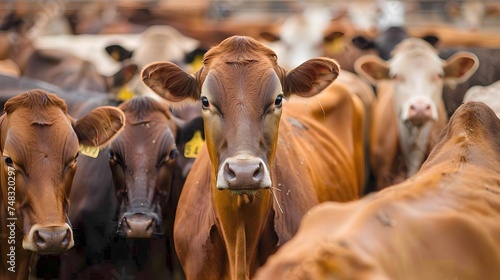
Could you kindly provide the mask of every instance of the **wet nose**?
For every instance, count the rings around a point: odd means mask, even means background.
[[[258,158],[231,158],[226,161],[223,168],[223,178],[228,189],[235,190],[252,190],[262,188],[269,188],[268,184],[262,184],[265,177],[265,170],[263,162]]]
[[[429,103],[423,102],[416,102],[410,105],[408,119],[413,125],[417,126],[421,126],[432,118],[432,113],[431,106]]]
[[[52,227],[40,228],[36,229],[33,233],[33,242],[36,246],[37,252],[42,253],[51,253],[60,252],[68,249],[72,247],[73,241],[72,232],[69,226],[60,226],[56,227]]]
[[[154,217],[146,214],[132,214],[134,215],[125,216],[122,221],[124,231],[127,238],[151,238],[156,229],[156,225]]]

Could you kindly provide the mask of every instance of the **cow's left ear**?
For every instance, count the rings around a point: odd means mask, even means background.
[[[201,72],[201,68],[193,75],[188,74],[178,66],[171,62],[157,62],[147,65],[142,71],[142,80],[146,86],[147,86],[161,97],[170,102],[194,101],[198,100],[200,93],[197,80],[194,75]]]
[[[121,132],[125,124],[125,115],[121,110],[115,107],[107,106],[102,106],[93,110],[85,116],[74,123],[73,127],[81,145],[93,147],[100,147],[107,144]]]
[[[479,61],[478,57],[474,54],[469,52],[458,52],[453,55],[449,58],[443,62],[443,67],[445,75],[444,79],[446,83],[454,85],[461,83],[467,80],[475,73],[479,66]]]
[[[284,92],[285,96],[289,96],[293,94],[303,97],[310,97],[316,95],[331,84],[338,76],[340,72],[340,68],[337,62],[331,58],[321,57],[308,60],[297,67],[286,73],[284,80]]]
[[[357,59],[354,64],[354,68],[356,73],[368,81],[373,85],[376,85],[380,80],[384,80],[389,79],[389,64],[376,55],[364,55]]]

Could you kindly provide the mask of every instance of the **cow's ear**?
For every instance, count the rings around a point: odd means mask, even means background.
[[[425,41],[431,45],[436,48],[438,47],[439,39],[440,38],[434,35],[426,35],[421,38],[421,39]]]
[[[197,80],[196,80],[195,76],[189,74],[173,63],[169,62],[158,62],[147,65],[142,72],[142,80],[145,84],[147,86],[157,94],[168,101],[175,102],[179,102],[187,100],[198,100],[200,93]]]
[[[107,106],[103,106],[95,109],[82,118],[76,121],[73,127],[81,145],[93,147],[99,147],[107,144],[121,132],[125,124],[125,115],[121,110],[115,107]]]
[[[131,51],[120,45],[112,45],[105,47],[105,51],[116,61],[121,62],[131,58],[133,54],[133,51]]]
[[[373,40],[370,38],[363,36],[357,36],[351,39],[354,46],[355,46],[359,49],[364,50],[370,50],[375,48],[375,44]]]
[[[138,69],[138,65],[129,62],[124,65],[120,70],[111,76],[105,78],[107,86],[107,88],[111,91],[115,88],[120,87],[128,83],[134,76]]]
[[[340,68],[337,62],[332,59],[323,57],[319,58],[310,59],[290,71],[286,73],[284,80],[284,94],[287,96],[294,94],[304,97],[310,97],[316,95],[331,84],[338,76],[340,72]]]
[[[354,68],[356,73],[371,83],[371,84],[376,85],[378,81],[382,80],[389,79],[389,66],[387,62],[383,60],[379,57],[374,55],[364,55],[356,60],[354,64]]]
[[[260,33],[259,36],[266,41],[271,42],[276,42],[281,40],[280,36],[277,34],[271,32],[265,31]]]
[[[479,66],[479,61],[478,57],[474,54],[469,52],[458,52],[453,55],[445,61],[443,67],[445,75],[444,78],[445,82],[449,84],[454,85],[461,83],[467,80],[475,73]]]

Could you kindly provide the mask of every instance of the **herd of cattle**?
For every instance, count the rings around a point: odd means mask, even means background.
[[[500,68],[500,35],[465,32],[449,41],[442,36],[449,28],[434,27],[432,34],[397,25],[372,33],[357,32],[342,19],[332,20],[320,10],[297,15],[255,37],[235,34],[208,48],[204,42],[184,35],[170,26],[149,26],[140,34],[90,35],[32,36],[4,23],[10,29],[0,32],[0,149],[2,153],[0,187],[0,279],[453,279],[500,279]]]

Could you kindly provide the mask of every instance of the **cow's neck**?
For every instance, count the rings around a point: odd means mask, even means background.
[[[422,164],[426,159],[431,149],[434,145],[442,129],[446,125],[447,119],[445,106],[443,102],[436,103],[438,114],[438,120],[434,121],[430,121],[418,127],[402,121],[398,118],[399,141],[399,145],[403,158],[404,164],[407,168],[407,177],[411,176],[417,172]]]
[[[260,237],[267,224],[272,205],[271,194],[269,190],[259,190],[257,194],[252,195],[242,194],[236,194],[228,190],[220,191],[215,188],[215,181],[212,185],[214,204],[219,218],[218,222],[219,229],[223,237],[229,261],[230,273],[230,279],[250,279],[252,273],[259,253],[258,250]]]

